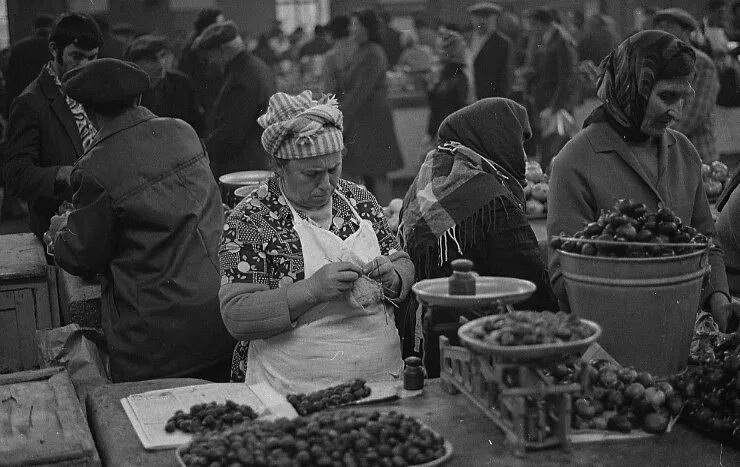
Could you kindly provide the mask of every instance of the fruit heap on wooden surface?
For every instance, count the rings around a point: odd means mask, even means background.
[[[713,200],[719,196],[730,177],[729,169],[727,165],[719,161],[715,161],[710,164],[702,164],[701,171],[704,188],[708,199]]]
[[[165,426],[165,430],[171,433],[178,430],[188,433],[195,433],[208,430],[218,430],[247,421],[256,419],[257,415],[253,409],[247,405],[240,405],[228,399],[224,404],[219,404],[215,402],[193,405],[187,414],[181,410],[176,412],[167,422]]]
[[[679,414],[683,406],[683,398],[668,381],[657,382],[648,372],[640,372],[630,367],[620,368],[605,360],[585,362],[573,356],[569,361],[557,365],[550,369],[550,373],[557,382],[565,384],[575,382],[580,382],[584,386],[583,394],[573,400],[573,427],[577,429],[590,428],[628,433],[634,429],[641,429],[650,433],[664,433],[668,427],[669,422]]]
[[[625,257],[644,257],[671,256],[697,251],[693,248],[674,244],[708,244],[708,237],[686,224],[667,207],[661,207],[655,212],[647,212],[645,205],[632,200],[620,199],[615,205],[613,211],[603,212],[596,221],[589,223],[581,230],[571,236],[578,240],[565,240],[555,237],[551,240],[551,246],[555,249],[592,256]],[[641,243],[645,245],[627,245],[592,243],[587,240],[592,240],[622,243],[626,242]]]
[[[495,346],[507,346],[551,344],[581,340],[592,335],[595,331],[574,315],[563,312],[554,313],[547,311],[540,312],[524,311],[515,311],[485,318],[480,325],[471,329],[471,336],[487,344]]]
[[[685,408],[681,418],[690,425],[721,439],[740,444],[740,348],[718,352],[716,359],[707,360],[699,366],[690,366],[687,371],[674,377],[672,382],[677,391],[686,401]]]
[[[547,204],[549,188],[548,181],[548,176],[543,171],[539,163],[535,161],[529,161],[526,163],[525,176],[527,183],[524,188],[524,192],[526,201],[526,214],[533,216],[538,216],[547,212]]]
[[[355,380],[308,394],[289,394],[286,398],[300,415],[305,415],[320,411],[327,408],[336,407],[345,404],[351,403],[367,397],[371,394],[371,390],[363,379],[355,379]]]
[[[395,233],[398,231],[400,211],[401,211],[403,204],[403,200],[399,198],[395,198],[390,201],[389,205],[383,208],[383,211],[386,219],[392,232]]]
[[[307,417],[299,417],[293,420],[260,421],[235,427],[220,433],[206,433],[197,435],[181,452],[182,461],[188,466],[235,465],[280,466],[373,466],[377,465],[402,466],[428,463],[445,455],[444,439],[412,418],[393,411],[383,415],[378,412],[366,413],[355,411],[332,411]]]

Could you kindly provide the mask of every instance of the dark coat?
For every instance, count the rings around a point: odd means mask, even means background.
[[[168,71],[155,88],[151,89],[142,95],[141,105],[152,111],[156,115],[162,117],[178,118],[190,124],[198,133],[202,132],[204,124],[202,110],[196,99],[195,91],[191,80],[183,73],[176,71]]]
[[[537,54],[535,65],[535,72],[531,82],[535,106],[539,112],[551,106],[554,110],[566,109],[572,112],[575,105],[576,93],[576,81],[577,51],[573,42],[557,25],[551,37]]]
[[[490,97],[505,97],[509,96],[512,79],[512,71],[513,55],[511,41],[504,35],[494,30],[473,61],[473,70],[476,98],[480,99]]]
[[[14,102],[11,107],[5,159],[2,169],[6,187],[11,195],[20,197],[29,203],[31,231],[40,239],[48,228],[50,219],[55,213],[62,201],[71,199],[71,190],[55,191],[55,179],[59,166],[72,166],[83,152],[82,143],[76,124],[63,95],[49,74],[43,70],[38,76]]]
[[[200,56],[198,51],[192,50],[193,36],[184,47],[178,63],[179,70],[191,79],[196,93],[196,97],[198,101],[203,108],[206,115],[210,115],[215,101],[223,84],[223,77],[221,71],[214,65],[208,63]]]
[[[456,64],[446,64],[441,73],[440,80],[432,87],[428,93],[430,109],[430,113],[427,130],[427,134],[431,137],[433,141],[436,141],[439,127],[444,119],[451,114],[467,105],[469,86],[468,78],[464,70],[463,66]]]
[[[104,36],[103,43],[99,50],[99,58],[113,58],[123,60],[125,56],[127,45],[122,41],[110,34],[105,34]]]
[[[55,244],[55,260],[59,266],[76,275],[101,274],[103,327],[111,357],[111,373],[114,382],[173,377],[198,371],[228,357],[235,343],[224,327],[220,314],[218,298],[220,283],[218,248],[224,220],[218,186],[211,176],[207,156],[197,135],[190,126],[176,119],[158,118],[145,108],[139,107],[128,111],[102,127],[90,149],[77,163],[72,174],[75,210],[70,213],[66,227],[60,231]]]
[[[20,40],[12,46],[8,62],[7,72],[5,77],[7,92],[7,104],[9,108],[13,100],[22,93],[27,86],[38,76],[39,72],[46,63],[53,59],[49,49],[48,38],[40,35],[33,35]]]
[[[215,114],[212,129],[205,140],[213,172],[215,177],[232,172],[248,170],[260,170],[269,168],[270,158],[261,145],[262,128],[257,122],[257,118],[267,110],[269,99],[275,91],[276,86],[274,72],[258,58],[244,50],[230,62],[226,69],[224,84],[215,103]]]
[[[359,46],[343,78],[344,99],[340,103],[344,118],[344,141],[348,151],[343,166],[347,173],[356,176],[378,176],[402,167],[402,158],[396,137],[386,82],[387,61],[382,48],[377,44],[369,42]]]

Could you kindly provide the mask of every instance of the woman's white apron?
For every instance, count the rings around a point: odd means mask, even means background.
[[[356,283],[353,291],[334,300],[316,305],[310,309],[297,320],[294,329],[269,338],[250,342],[247,361],[246,384],[266,382],[282,393],[307,393],[356,378],[362,378],[368,381],[389,381],[397,378],[402,370],[400,339],[394,321],[393,308],[386,307],[381,285],[363,275]],[[360,266],[381,255],[380,247],[371,222],[361,218],[351,203],[347,202],[359,223],[359,229],[344,241],[333,233],[301,218],[290,204],[295,229],[302,244],[305,278],[309,278],[324,265],[345,260]]]

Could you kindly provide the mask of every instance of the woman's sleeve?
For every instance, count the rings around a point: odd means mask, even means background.
[[[586,187],[586,183],[583,177],[573,165],[563,161],[569,158],[570,151],[580,150],[571,144],[566,146],[552,162],[552,171],[549,188],[547,222],[547,234],[549,239],[552,235],[573,234],[594,219],[594,208],[590,202],[591,196]],[[548,246],[549,266],[549,272],[552,288],[560,303],[561,309],[568,309],[568,301],[560,269],[559,254]]]
[[[262,339],[292,329],[286,290],[282,288],[271,289],[269,284],[271,262],[263,248],[264,242],[254,222],[242,213],[235,211],[229,216],[225,225],[219,250],[219,257],[221,272],[221,287],[219,293],[222,318],[227,329],[236,339],[245,340]]]
[[[402,284],[401,290],[398,299],[403,300],[408,294],[414,282],[415,272],[414,266],[408,254],[401,249],[396,236],[392,232],[381,207],[374,196],[370,192],[366,192],[367,200],[358,203],[357,209],[362,217],[371,220],[380,246],[381,254],[389,257],[400,277]]]
[[[709,261],[711,268],[709,280],[705,282],[704,288],[702,292],[702,303],[709,299],[712,294],[716,292],[725,294],[729,298],[730,298],[722,248],[717,243],[710,249],[709,256]],[[691,223],[698,231],[710,237],[714,237],[716,234],[715,224],[710,210],[708,201],[702,184],[698,183],[695,194],[694,207]]]

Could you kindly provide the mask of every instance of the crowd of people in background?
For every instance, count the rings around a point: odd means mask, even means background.
[[[740,1],[731,5],[724,0],[708,0],[703,18],[696,18],[681,9],[641,8],[642,23],[633,30],[620,32],[614,19],[604,14],[583,15],[581,11],[539,8],[517,14],[488,1],[469,6],[467,24],[453,24],[419,16],[408,30],[398,31],[385,11],[368,10],[349,16],[335,16],[325,25],[316,25],[310,35],[301,26],[289,33],[276,20],[265,33],[248,35],[216,8],[199,11],[186,43],[178,44],[164,36],[138,31],[130,24],[109,25],[104,17],[95,17],[102,39],[96,56],[124,59],[135,63],[149,74],[151,87],[143,96],[142,104],[156,114],[183,119],[197,131],[209,152],[215,177],[232,171],[265,168],[266,159],[258,141],[261,131],[255,119],[266,110],[269,97],[274,91],[297,92],[304,89],[336,95],[344,114],[348,152],[344,175],[366,185],[384,202],[391,196],[387,174],[404,165],[390,114],[389,95],[402,91],[426,95],[430,110],[427,134],[430,149],[437,141],[437,128],[447,115],[484,97],[508,97],[526,107],[534,135],[526,144],[527,154],[545,167],[583,123],[583,117],[598,105],[595,80],[600,62],[626,36],[643,29],[663,29],[693,46],[698,55],[695,93],[676,128],[687,135],[707,163],[718,159],[710,116],[715,106],[740,107],[740,61],[736,60],[740,49]],[[4,140],[13,102],[52,58],[48,45],[55,18],[43,14],[34,21],[34,34],[0,53],[0,69],[4,78],[0,91]],[[6,217],[22,216],[24,207],[10,196],[19,190],[8,190],[2,209]],[[382,148],[370,157],[362,150],[370,145]]]

